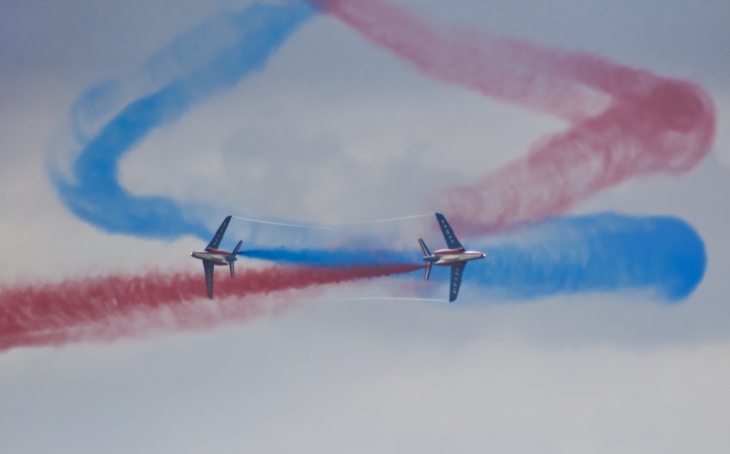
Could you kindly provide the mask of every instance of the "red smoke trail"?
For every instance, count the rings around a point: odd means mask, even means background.
[[[248,270],[240,272],[233,281],[222,274],[216,279],[216,299],[211,301],[206,298],[202,273],[176,272],[171,273],[153,272],[142,275],[117,275],[69,280],[58,283],[20,285],[0,290],[0,351],[20,346],[43,345],[60,345],[71,341],[90,340],[111,340],[124,336],[141,335],[154,329],[165,328],[180,329],[209,328],[233,320],[242,320],[285,308],[283,304],[272,307],[261,302],[239,299],[248,296],[367,279],[411,272],[423,267],[419,265],[385,265],[333,268],[311,267],[273,267],[263,270]]]
[[[665,78],[644,70],[633,69],[602,58],[582,53],[545,49],[523,41],[492,36],[466,29],[438,27],[424,22],[407,9],[390,5],[378,0],[312,0],[321,10],[340,19],[375,44],[410,62],[425,74],[445,82],[462,85],[490,97],[554,115],[572,122],[568,130],[542,139],[533,145],[526,156],[484,176],[472,185],[450,188],[443,196],[452,221],[464,231],[482,233],[564,212],[577,202],[599,191],[634,177],[653,173],[678,174],[689,170],[707,154],[712,144],[715,131],[714,105],[707,93],[692,82]]]

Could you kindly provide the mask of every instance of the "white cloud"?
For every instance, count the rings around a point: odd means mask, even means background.
[[[719,162],[726,166],[730,167],[730,96],[727,91],[723,93],[713,93],[713,97],[717,111],[717,132],[714,149],[719,158]]]
[[[480,325],[494,314],[490,308],[469,312],[415,304],[395,305],[313,303],[281,318],[204,334],[171,336],[163,339],[12,353],[0,357],[4,433],[0,445],[7,451],[99,452],[242,452],[442,452],[447,449],[462,452],[648,452],[683,453],[695,448],[705,453],[724,453],[730,445],[725,430],[730,400],[726,385],[730,378],[729,343],[641,348],[605,345],[549,346],[522,341],[506,333],[496,335]]]

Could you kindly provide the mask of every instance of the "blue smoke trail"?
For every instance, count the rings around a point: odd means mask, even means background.
[[[341,266],[374,265],[414,263],[420,263],[422,255],[415,250],[411,251],[400,251],[380,249],[307,249],[295,250],[284,248],[277,248],[273,249],[260,249],[240,251],[239,255],[251,258],[267,260],[283,263],[328,267]]]
[[[228,16],[224,22],[218,21],[216,25],[223,28],[220,36],[199,47],[189,46],[210,30],[210,26],[196,30],[183,37],[159,58],[151,62],[150,69],[157,76],[174,79],[156,92],[131,102],[105,125],[98,134],[87,142],[73,166],[74,183],[67,181],[53,164],[49,164],[49,172],[62,200],[76,216],[110,233],[121,233],[147,237],[170,238],[191,234],[207,241],[213,233],[203,224],[185,215],[185,207],[171,199],[162,197],[136,197],[118,183],[118,161],[154,129],[176,121],[192,106],[210,96],[234,85],[251,72],[262,69],[267,60],[302,23],[316,13],[307,3],[297,3],[287,6],[255,4],[242,12]],[[113,93],[114,83],[109,83],[90,90],[79,99],[70,114],[77,115],[81,112],[93,113],[104,108],[109,94]],[[164,58],[172,58],[178,67],[178,74],[164,74]],[[78,141],[84,141],[83,133],[76,127],[73,133]],[[221,48],[210,48],[222,44]]]
[[[704,277],[706,258],[704,244],[697,233],[689,224],[675,217],[637,217],[608,213],[601,213],[596,215],[554,218],[540,224],[505,237],[483,237],[470,239],[468,247],[484,251],[487,255],[485,259],[469,263],[465,271],[464,286],[476,285],[493,297],[509,300],[521,300],[560,294],[627,291],[641,291],[650,293],[659,300],[677,301],[687,297]],[[249,257],[299,264],[322,266],[420,262],[421,254],[415,246],[412,251],[361,250],[346,249],[324,250],[298,250],[280,249],[244,251],[239,254]],[[436,279],[448,279],[448,273],[433,273]]]
[[[465,282],[474,282],[507,299],[525,299],[564,293],[613,292],[618,290],[647,291],[660,300],[677,301],[685,298],[694,290],[704,276],[706,265],[706,255],[703,240],[691,226],[679,218],[666,216],[650,217],[635,217],[610,213],[602,213],[590,216],[557,218],[550,220],[531,233],[523,234],[519,242],[510,242],[486,249],[487,257],[476,266],[466,268]]]

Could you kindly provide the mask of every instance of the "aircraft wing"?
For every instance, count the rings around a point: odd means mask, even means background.
[[[206,260],[203,260],[203,264],[204,268],[206,285],[207,294],[208,298],[213,298],[214,280],[214,264]]]
[[[452,229],[443,215],[439,213],[434,213],[438,221],[448,248],[451,249],[464,249],[462,245],[456,237]]]
[[[451,277],[449,298],[449,302],[454,302],[457,298],[461,283],[464,269],[465,269],[466,264],[465,262],[460,264],[452,266],[451,269]]]
[[[206,250],[211,249],[216,249],[218,248],[227,228],[232,216],[227,216],[222,223],[215,234],[213,238],[210,242],[206,248]]]

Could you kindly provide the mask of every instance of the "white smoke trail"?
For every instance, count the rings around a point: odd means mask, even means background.
[[[264,224],[288,227],[321,230],[334,230],[340,228],[377,223],[391,222],[395,221],[419,218],[430,216],[434,216],[434,213],[426,213],[428,214],[423,214],[398,217],[351,223],[335,224],[328,226],[323,226],[300,224],[283,223],[243,217],[237,216],[233,216],[233,218],[247,222]]]

